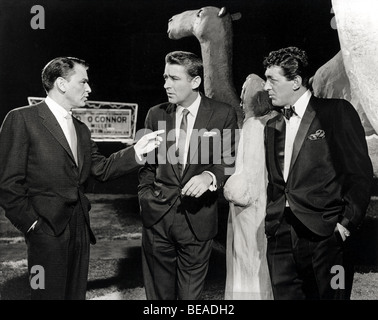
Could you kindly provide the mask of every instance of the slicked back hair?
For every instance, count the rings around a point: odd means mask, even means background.
[[[42,84],[47,94],[54,86],[54,82],[58,77],[62,77],[68,80],[72,74],[75,66],[77,64],[81,65],[87,69],[90,67],[84,60],[73,57],[57,57],[46,64],[42,71]]]

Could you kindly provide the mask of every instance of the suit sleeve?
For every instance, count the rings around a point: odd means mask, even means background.
[[[156,165],[157,161],[155,156],[154,161],[147,161],[152,158],[149,156],[143,167],[142,166],[139,170],[138,177],[139,181],[138,190],[138,193],[140,197],[143,192],[143,191],[153,184],[155,180],[156,172]],[[153,116],[151,116],[151,111],[149,111],[146,117],[145,122],[145,129],[148,130],[154,131],[153,124]],[[156,151],[157,150],[153,151],[155,153]]]
[[[134,147],[130,146],[112,154],[108,157],[106,157],[100,153],[97,144],[91,139],[91,158],[92,162],[91,167],[91,174],[98,180],[102,181],[106,181],[110,179],[114,179],[131,172],[135,170],[142,165],[135,153]]]
[[[372,181],[373,181],[373,170],[371,161],[369,156],[365,133],[358,114],[351,104],[347,101],[341,100],[340,104],[344,107],[336,114],[339,119],[335,122],[341,125],[335,129],[337,133],[337,155],[342,167],[344,177],[343,190],[343,197],[345,204],[345,208],[341,223],[345,227],[351,231],[359,227],[366,213],[367,208],[370,201]]]
[[[238,125],[237,120],[236,110],[231,107],[228,112],[224,126],[222,130],[222,135],[221,148],[222,148],[220,164],[214,164],[212,168],[208,170],[212,172],[215,175],[218,189],[223,187],[230,175],[234,173],[235,169],[235,143]]]
[[[6,117],[0,130],[0,205],[4,208],[6,216],[16,228],[25,234],[31,225],[38,219],[39,215],[35,211],[29,201],[27,183],[27,167],[29,144],[28,134],[24,118],[20,112],[11,111]]]

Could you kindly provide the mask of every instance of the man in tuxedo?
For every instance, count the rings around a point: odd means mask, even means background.
[[[27,246],[28,268],[30,277],[39,276],[39,285],[31,285],[31,299],[85,299],[89,263],[90,243],[94,244],[96,240],[90,226],[89,212],[90,204],[84,193],[84,185],[90,174],[101,181],[121,176],[140,166],[143,154],[153,150],[162,140],[155,132],[143,137],[133,146],[115,153],[106,158],[100,154],[96,144],[91,139],[90,131],[85,124],[71,116],[70,109],[84,106],[90,92],[87,72],[88,66],[85,61],[70,57],[59,57],[49,62],[42,71],[42,82],[47,94],[45,101],[35,105],[14,109],[7,114],[0,130],[0,205],[4,208],[6,216],[16,228],[24,234]],[[41,275],[32,270],[40,270],[41,266],[44,271]]]
[[[142,255],[144,282],[147,299],[158,300],[199,299],[203,288],[208,268],[213,240],[218,230],[217,201],[218,191],[232,172],[234,157],[234,136],[237,125],[236,111],[231,106],[205,97],[199,90],[203,75],[203,67],[201,59],[191,52],[175,51],[165,56],[164,85],[169,101],[151,108],[146,116],[145,127],[151,130],[165,129],[168,134],[158,149],[155,150],[155,157],[149,159],[139,172],[139,182],[138,191],[143,224],[142,245]]]
[[[266,158],[268,171],[267,206],[265,229],[268,240],[267,256],[275,299],[349,299],[353,280],[353,257],[350,250],[353,238],[365,215],[370,199],[370,192],[373,176],[372,166],[369,156],[363,128],[357,112],[348,101],[341,99],[322,99],[314,97],[309,89],[308,58],[306,52],[295,47],[290,47],[271,52],[264,60],[266,82],[264,87],[274,105],[283,112],[268,122],[265,129]]]

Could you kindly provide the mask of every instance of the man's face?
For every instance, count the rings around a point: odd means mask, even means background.
[[[283,75],[283,71],[281,67],[277,66],[274,66],[267,68],[265,73],[266,81],[264,86],[264,90],[267,91],[271,100],[273,105],[279,107],[283,107],[292,103],[294,91],[293,88],[294,80],[289,80]]]
[[[71,108],[84,107],[88,97],[88,96],[91,91],[91,89],[88,83],[88,78],[87,71],[84,66],[76,63],[73,72],[67,79],[65,85],[66,90],[65,93],[65,98],[68,104]]]
[[[184,107],[190,106],[194,101],[197,96],[196,91],[192,91],[198,87],[194,77],[193,80],[187,73],[184,66],[179,65],[175,64],[166,64],[164,72],[164,78],[165,82],[164,87],[166,91],[168,98],[169,102],[180,105]]]

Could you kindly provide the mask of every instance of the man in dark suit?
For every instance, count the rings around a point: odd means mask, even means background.
[[[42,71],[42,82],[47,94],[45,101],[35,105],[15,109],[9,112],[2,125],[0,132],[0,204],[5,210],[5,214],[12,224],[24,234],[27,246],[29,277],[37,276],[32,267],[43,268],[43,278],[39,278],[39,286],[33,286],[31,281],[31,299],[85,299],[88,272],[90,243],[95,244],[95,237],[91,229],[89,216],[90,204],[84,193],[84,185],[90,174],[102,181],[121,176],[138,167],[141,163],[136,157],[154,149],[162,139],[154,132],[140,139],[135,146],[124,149],[106,158],[100,154],[96,145],[91,139],[91,134],[86,125],[70,115],[71,108],[84,106],[91,90],[88,83],[87,66],[84,60],[68,57],[60,57],[49,62]]]
[[[148,159],[144,167],[140,168],[138,189],[143,225],[142,250],[144,282],[147,299],[162,299],[166,300],[185,299],[198,299],[202,291],[208,268],[213,239],[218,231],[217,200],[218,190],[222,188],[227,178],[232,172],[234,153],[234,136],[237,125],[236,112],[231,106],[208,98],[198,92],[202,80],[203,68],[201,59],[192,53],[177,51],[168,54],[165,59],[164,85],[169,102],[152,107],[148,112],[144,127],[155,130],[164,128],[168,134],[160,148],[155,150],[155,157]]]
[[[353,258],[350,253],[351,242],[366,213],[370,198],[370,192],[373,176],[372,166],[369,156],[363,128],[357,112],[350,103],[342,99],[320,99],[313,96],[309,89],[308,59],[305,52],[295,47],[290,47],[271,52],[264,60],[266,82],[264,87],[275,106],[283,112],[268,122],[265,131],[267,169],[269,181],[267,191],[268,198],[265,227],[268,239],[267,256],[275,299],[349,299],[353,280]]]

